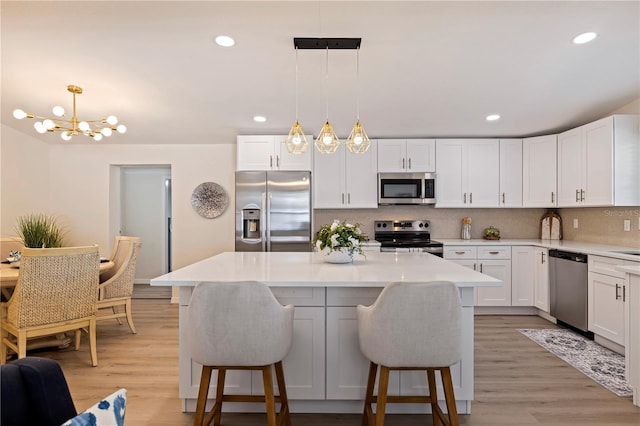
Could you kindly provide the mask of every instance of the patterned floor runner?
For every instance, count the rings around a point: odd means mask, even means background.
[[[632,397],[632,389],[626,382],[624,377],[625,365],[624,356],[610,350],[568,329],[519,329],[520,332],[547,350],[560,358],[618,396],[623,397]]]

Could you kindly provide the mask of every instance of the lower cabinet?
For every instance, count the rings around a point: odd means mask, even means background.
[[[628,290],[625,273],[614,270],[615,266],[625,263],[616,259],[591,255],[589,259],[588,286],[588,329],[594,333],[622,346],[626,344],[625,338],[626,326],[628,319]]]
[[[534,306],[534,283],[535,251],[533,246],[512,246],[511,253],[512,286],[511,297],[511,306]]]
[[[534,306],[544,312],[549,313],[550,309],[549,278],[548,248],[534,247]]]
[[[444,250],[444,258],[501,280],[503,284],[497,287],[481,287],[476,289],[475,294],[475,306],[511,306],[511,246],[447,246]]]
[[[325,314],[323,307],[295,307],[293,341],[289,354],[283,361],[283,366],[288,397],[292,399],[319,400],[325,399],[325,336],[324,332]],[[264,395],[262,373],[257,371],[253,371],[251,381],[252,395]],[[274,378],[274,389],[278,388]]]

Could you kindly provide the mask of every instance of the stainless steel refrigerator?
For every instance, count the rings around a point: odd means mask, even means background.
[[[238,171],[236,175],[235,200],[236,228],[235,251],[272,251],[276,252],[299,251],[311,251],[312,214],[311,209],[311,173],[307,171]]]

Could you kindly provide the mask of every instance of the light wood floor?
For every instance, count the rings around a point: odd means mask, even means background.
[[[517,332],[516,328],[536,328],[555,327],[551,323],[534,316],[480,316],[476,318],[475,353],[475,395],[471,415],[461,416],[461,423],[467,425],[640,425],[640,408],[634,407],[629,399],[616,396]],[[90,367],[87,340],[83,341],[80,351],[54,349],[30,354],[53,358],[60,362],[65,373],[77,410],[81,411],[122,386],[128,389],[126,425],[191,425],[193,415],[181,413],[178,396],[178,306],[161,299],[134,299],[133,312],[138,335],[131,335],[126,325],[119,326],[116,321],[103,321],[98,324],[98,367]],[[292,421],[294,425],[314,426],[327,425],[360,425],[360,415],[327,415],[293,414]],[[233,426],[264,425],[266,420],[262,414],[238,414],[224,413],[222,425]],[[414,415],[388,416],[387,424],[401,426],[432,425],[430,417]]]

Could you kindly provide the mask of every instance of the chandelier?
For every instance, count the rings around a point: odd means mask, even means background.
[[[73,94],[73,112],[70,119],[66,119],[64,108],[60,106],[54,106],[53,111],[55,118],[51,118],[30,113],[17,109],[13,111],[13,116],[17,119],[31,118],[40,120],[34,123],[34,127],[37,132],[43,134],[49,132],[61,132],[61,138],[66,141],[71,140],[73,136],[80,135],[80,134],[91,137],[97,141],[102,140],[103,136],[108,137],[112,135],[114,131],[121,133],[126,133],[126,127],[122,124],[118,124],[118,119],[113,115],[97,120],[78,120],[76,113],[76,95],[82,94],[82,88],[74,85],[68,85],[67,90]]]
[[[329,66],[328,61],[329,49],[342,49],[357,50],[357,72],[358,84],[357,107],[357,120],[346,143],[346,147],[352,153],[357,154],[366,153],[370,145],[370,141],[360,122],[359,111],[359,50],[362,38],[294,38],[294,46],[296,50],[296,119],[292,127],[286,142],[290,153],[303,153],[306,149],[306,139],[302,140],[298,135],[305,136],[298,121],[297,105],[298,101],[298,80],[297,53],[298,49],[322,49],[326,51],[325,87],[326,110],[326,119],[314,143],[319,152],[326,154],[335,153],[339,147],[340,143],[329,120],[328,93],[328,74]],[[292,150],[289,145],[298,140],[298,146],[304,145],[302,149]]]

